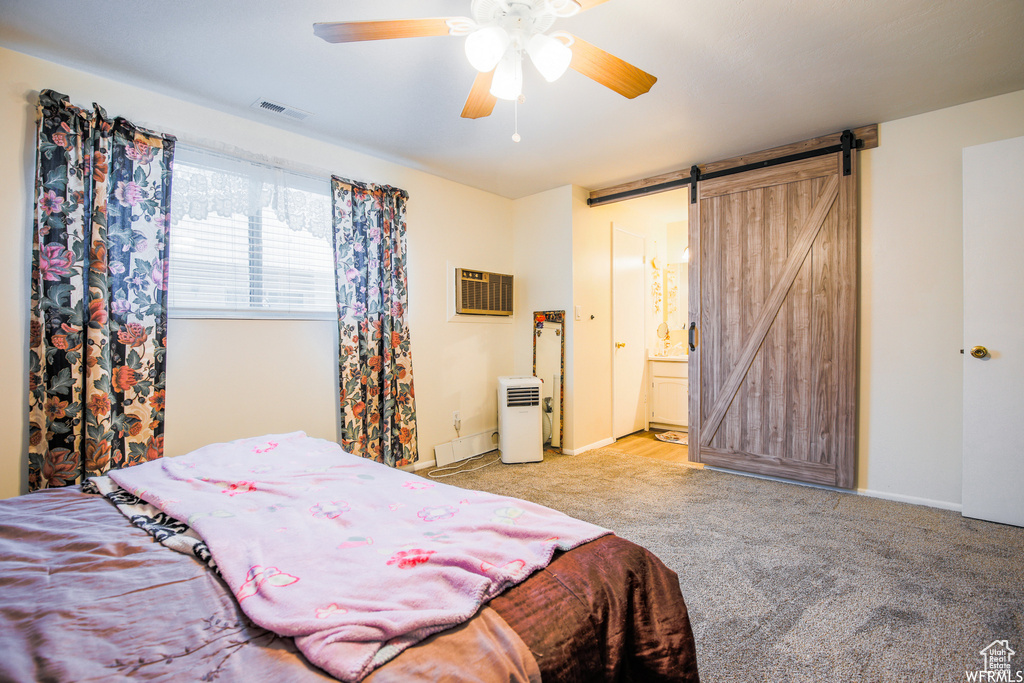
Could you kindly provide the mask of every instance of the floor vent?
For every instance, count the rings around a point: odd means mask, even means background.
[[[311,113],[272,101],[263,98],[259,98],[249,106],[250,108],[299,121],[304,120],[313,114]]]

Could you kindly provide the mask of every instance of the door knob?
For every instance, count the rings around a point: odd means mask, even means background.
[[[973,357],[980,359],[987,357],[989,354],[988,349],[984,346],[973,346],[970,352]]]
[[[625,347],[625,343],[623,342],[616,342],[615,344],[615,348],[621,348]]]

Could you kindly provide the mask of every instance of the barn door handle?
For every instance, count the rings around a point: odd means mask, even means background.
[[[688,329],[688,345],[691,352],[695,350],[696,324],[695,322],[691,322]]]

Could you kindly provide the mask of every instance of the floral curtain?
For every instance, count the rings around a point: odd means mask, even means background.
[[[174,138],[139,129],[123,119],[108,119],[102,107],[85,110],[70,105],[66,96],[46,89],[40,95],[38,110],[30,327],[29,426],[29,489],[71,485],[85,477],[162,456],[163,446],[167,273],[167,233]]]
[[[340,336],[340,398],[343,448],[354,454],[393,466],[407,465],[418,460],[414,394],[407,308],[405,217],[407,193],[396,188],[360,184],[334,177],[332,181],[334,244]]]

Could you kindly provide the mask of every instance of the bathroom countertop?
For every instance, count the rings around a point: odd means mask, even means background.
[[[688,362],[688,355],[660,356],[648,354],[648,361],[671,362]]]

